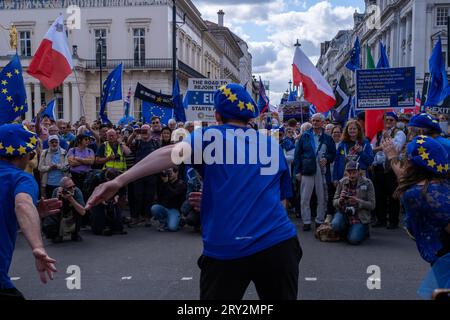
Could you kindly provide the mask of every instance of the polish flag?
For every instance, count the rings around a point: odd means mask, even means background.
[[[293,64],[293,80],[294,86],[298,86],[301,82],[303,88],[305,100],[306,100],[316,106],[318,112],[328,112],[336,103],[336,99],[332,89],[326,80],[315,67],[309,59],[297,45],[295,52]]]
[[[32,76],[40,80],[40,81],[46,89],[51,90],[58,86],[72,73],[73,65],[72,56],[69,49],[67,37],[65,32],[63,15],[60,15],[54,22],[46,34],[34,56],[29,66],[28,73]]]

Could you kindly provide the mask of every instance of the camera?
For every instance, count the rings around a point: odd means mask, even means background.
[[[135,130],[136,134],[141,134],[142,132],[142,130],[141,129],[137,129]]]
[[[166,170],[162,172],[161,173],[161,177],[168,177],[169,175],[167,171]]]
[[[348,215],[352,216],[356,214],[356,210],[355,207],[346,207],[345,210],[345,214]]]

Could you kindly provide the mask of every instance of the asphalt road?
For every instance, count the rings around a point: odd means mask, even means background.
[[[29,299],[149,299],[154,300],[175,299],[199,299],[199,270],[196,263],[202,249],[201,236],[187,227],[176,233],[158,232],[156,227],[147,228],[138,227],[128,230],[128,235],[116,235],[111,237],[95,236],[88,231],[81,232],[84,241],[79,243],[69,242],[58,244],[47,243],[48,254],[57,260],[58,271],[54,280],[45,285],[41,284],[34,266],[30,250],[23,236],[19,234],[10,274],[16,286]],[[299,299],[342,299],[346,300],[371,299],[419,299],[416,292],[429,267],[420,257],[413,241],[409,239],[403,230],[372,229],[371,238],[359,246],[352,246],[344,242],[334,243],[323,243],[314,238],[313,232],[304,233],[301,229],[298,220],[292,219],[298,226],[300,242],[303,249],[303,257],[300,264]],[[373,274],[367,272],[368,266],[378,266],[380,271],[380,289],[368,289],[367,280]],[[68,268],[74,265],[80,268],[80,289],[68,289],[68,284],[75,284],[73,271],[67,272]],[[259,299],[252,284],[246,292],[245,299]]]

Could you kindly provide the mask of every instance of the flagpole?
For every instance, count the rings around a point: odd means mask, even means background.
[[[73,72],[74,72],[76,84],[78,91],[80,99],[81,111],[82,111],[81,115],[84,116],[85,116],[85,110],[83,102],[83,97],[82,99],[81,92],[79,82],[76,70],[76,67],[74,67]],[[73,95],[73,92],[72,93]]]

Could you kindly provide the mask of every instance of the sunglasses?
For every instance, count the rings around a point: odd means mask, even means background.
[[[386,118],[385,121],[390,122],[392,122],[396,120],[391,118],[390,118]]]
[[[160,122],[152,122],[152,124],[160,124]]]

